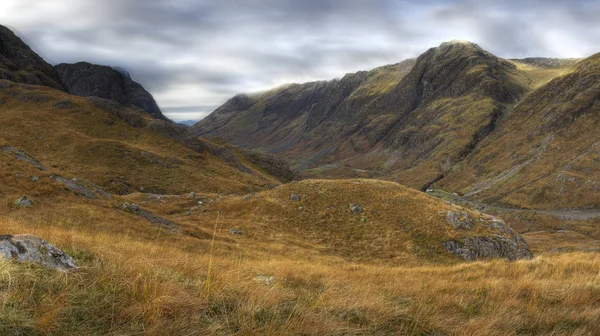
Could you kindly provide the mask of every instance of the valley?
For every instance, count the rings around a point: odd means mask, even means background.
[[[327,81],[288,85],[256,94],[235,96],[201,122],[188,128],[168,120],[154,99],[126,70],[86,63],[50,65],[7,28],[0,26],[0,279],[0,335],[595,335],[600,334],[600,213],[596,190],[598,82],[598,55],[583,59],[502,59],[469,42],[453,41],[428,50],[420,57]]]

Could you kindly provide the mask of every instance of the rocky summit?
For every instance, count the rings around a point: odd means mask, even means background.
[[[116,101],[126,106],[138,108],[144,111],[154,118],[164,120],[168,119],[162,113],[156,102],[150,93],[145,90],[141,85],[133,80],[127,72],[110,67],[92,64],[85,62],[81,62],[73,64],[60,64],[54,67],[56,75],[68,93],[79,96],[93,96]]]

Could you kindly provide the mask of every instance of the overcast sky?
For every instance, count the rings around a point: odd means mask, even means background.
[[[286,83],[337,78],[346,73],[364,70],[418,56],[428,48],[453,39],[469,40],[498,55],[506,58],[534,56],[559,57],[584,57],[600,51],[600,0],[431,0],[409,1],[377,0],[251,0],[244,1],[160,0],[1,0],[0,23],[12,29],[50,63],[86,61],[125,68],[154,95],[164,112],[174,120],[200,119],[236,93],[259,91]]]

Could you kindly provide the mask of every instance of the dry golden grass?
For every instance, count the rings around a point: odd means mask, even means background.
[[[155,335],[260,334],[351,335],[384,334],[489,335],[530,334],[543,335],[594,335],[600,332],[600,255],[580,253],[542,256],[531,261],[509,262],[500,261],[445,265],[429,265],[396,267],[373,264],[358,264],[324,256],[307,258],[301,253],[287,257],[261,251],[251,245],[240,247],[217,241],[213,254],[211,284],[208,291],[205,283],[210,259],[210,241],[155,232],[144,235],[127,233],[129,228],[143,223],[123,222],[116,224],[113,218],[102,219],[102,210],[86,207],[87,213],[76,216],[71,211],[48,219],[43,217],[22,221],[20,211],[0,219],[0,231],[14,233],[31,232],[46,238],[74,255],[81,268],[80,272],[64,274],[29,265],[0,261],[0,330],[5,334],[122,335],[145,334]],[[251,280],[260,274],[276,276],[275,284],[267,285]]]
[[[65,274],[29,264],[0,260],[0,335],[458,335],[596,335],[600,333],[600,254],[594,253],[547,254],[530,261],[461,263],[440,248],[440,239],[464,237],[464,233],[449,232],[443,214],[454,206],[390,182],[361,180],[333,181],[302,181],[247,197],[217,194],[264,188],[265,180],[249,176],[208,157],[203,157],[157,135],[130,127],[119,121],[105,129],[97,127],[109,115],[92,107],[83,98],[69,97],[86,111],[53,109],[51,103],[63,95],[46,88],[19,89],[17,93],[32,92],[49,96],[50,102],[15,102],[4,92],[0,96],[6,103],[0,107],[6,122],[0,125],[0,144],[9,144],[31,153],[50,169],[42,172],[0,150],[0,234],[33,234],[49,241],[73,256],[81,270]],[[197,199],[187,195],[156,198],[142,193],[105,200],[89,200],[76,196],[47,177],[53,174],[85,178],[101,184],[122,174],[134,185],[152,186],[173,193],[204,191]],[[182,225],[182,234],[168,233],[138,217],[118,209],[123,201],[132,201]],[[164,168],[135,155],[140,150],[151,152],[164,160],[174,156],[180,168]],[[35,203],[30,209],[16,209],[11,202],[21,195],[31,196]],[[349,211],[349,203],[360,203],[366,210],[357,216]],[[257,275],[274,276],[276,281],[270,285],[254,280]],[[292,192],[302,196],[300,203],[288,200]],[[229,234],[231,228],[243,229],[243,237]],[[185,214],[200,201],[204,203],[189,216]],[[480,226],[472,234],[490,234]],[[30,181],[31,176],[40,176],[39,182]]]
[[[235,207],[249,204],[239,211],[258,209],[247,216],[257,216],[262,211],[278,211],[283,218],[299,205],[309,209],[363,193],[366,200],[373,193],[405,194],[407,205],[397,204],[410,217],[442,202],[392,183],[364,181],[305,181],[258,194],[249,203],[236,196],[203,195],[208,210],[188,217],[181,214],[195,201],[188,196],[157,199],[140,194],[126,197],[180,222],[186,233],[196,230],[206,235],[169,234],[136,217],[116,210],[112,201],[88,201],[58,191],[35,208],[16,210],[7,196],[0,199],[0,233],[31,233],[48,240],[73,255],[81,271],[64,274],[32,265],[0,261],[0,334],[33,335],[309,335],[595,335],[600,332],[600,253],[547,254],[530,261],[458,263],[450,260],[432,263],[423,258],[410,260],[394,265],[376,258],[354,262],[331,253],[320,253],[309,241],[319,225],[337,223],[314,214],[315,222],[304,229],[308,236],[283,235],[281,229],[290,227],[273,221],[261,228],[264,236],[252,232],[252,222],[243,228],[248,231],[241,237],[228,234],[229,224],[239,225],[249,218],[234,218]],[[364,204],[366,215],[374,222],[382,205]],[[290,189],[306,197],[302,202],[288,204]],[[253,280],[258,275],[275,276],[275,282],[269,285]],[[348,190],[344,195],[337,194],[338,188]]]
[[[113,192],[133,192],[144,188],[147,192],[170,193],[181,193],[193,191],[218,192],[257,191],[280,183],[246,161],[244,163],[253,169],[253,174],[246,174],[209,153],[197,153],[172,140],[144,129],[132,127],[111,114],[99,109],[86,99],[81,97],[71,96],[51,88],[25,85],[2,81],[1,85],[13,85],[7,89],[0,89],[0,113],[4,121],[0,124],[0,146],[6,145],[15,147],[26,152],[37,159],[45,166],[68,177],[85,178]],[[53,107],[57,101],[66,98],[74,104],[71,108],[64,109]]]

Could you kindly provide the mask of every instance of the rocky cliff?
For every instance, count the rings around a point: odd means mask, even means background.
[[[54,73],[51,65],[47,63],[38,55],[25,43],[8,28],[0,25],[0,79],[4,79],[26,84],[40,85],[49,86],[58,89],[62,89],[62,86]]]
[[[162,113],[152,95],[136,82],[125,72],[111,67],[92,64],[85,62],[81,62],[73,64],[60,64],[54,67],[55,72],[57,77],[64,86],[67,92],[74,95],[83,96],[95,96],[116,101],[124,105],[138,108],[146,112],[154,118],[164,120],[168,119]]]

